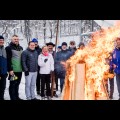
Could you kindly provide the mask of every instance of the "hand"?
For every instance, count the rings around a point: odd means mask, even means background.
[[[11,71],[8,73],[12,76],[15,74],[13,73],[15,72]]]
[[[65,70],[67,67],[67,66],[66,62],[62,62],[64,61],[60,62],[60,64],[62,64]]]
[[[44,62],[46,63],[48,60],[49,59],[45,59]]]
[[[1,76],[0,79],[1,81]]]
[[[29,71],[25,71],[25,76],[28,76],[29,75]]]
[[[114,70],[117,66],[118,65],[113,64],[113,65]]]

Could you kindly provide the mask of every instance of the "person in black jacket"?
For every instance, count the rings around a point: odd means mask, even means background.
[[[75,41],[70,41],[70,44],[68,50],[72,52],[74,54],[76,51],[77,50]]]
[[[7,60],[6,51],[4,47],[4,37],[2,36],[0,36],[0,100],[4,100],[4,94],[6,86],[7,70]]]
[[[40,94],[40,88],[41,80],[39,70],[40,72],[40,67],[38,65],[38,70],[36,84],[36,91],[39,96]],[[42,50],[38,44],[38,40],[35,38],[33,38],[32,41],[33,42],[35,43],[35,50],[37,51],[38,55],[39,56],[42,51]]]
[[[47,43],[46,44],[48,48],[49,53],[52,54],[53,58],[55,59],[56,52],[53,50],[55,46],[56,45],[51,42]],[[53,71],[54,76],[55,78],[55,82],[56,88],[54,88],[53,92],[53,96],[58,97],[57,93],[56,92],[58,89],[58,79],[55,73],[55,71]]]
[[[7,57],[7,61],[9,76],[9,78],[8,78],[10,81],[9,92],[11,101],[12,100],[21,100],[23,99],[19,98],[19,91],[18,93],[19,89],[19,86],[21,81],[22,75],[22,67],[21,60],[21,56],[23,49],[19,44],[19,37],[17,35],[13,35],[12,37],[11,44],[10,42],[9,46],[6,47]],[[18,78],[15,80],[11,80],[11,79],[14,75]]]
[[[66,69],[64,67],[63,63],[65,63],[73,54],[73,52],[69,51],[67,48],[67,44],[68,43],[64,42],[62,44],[62,50],[61,51],[56,53],[55,60],[55,71],[57,75],[60,79],[60,86],[61,92],[62,92],[64,84],[65,77],[66,73]]]
[[[35,43],[30,41],[28,45],[28,47],[24,52],[23,50],[22,57],[22,64],[23,70],[25,74],[25,92],[27,100],[38,100],[35,96],[35,90],[36,82],[38,67],[38,54],[36,50],[35,49]]]

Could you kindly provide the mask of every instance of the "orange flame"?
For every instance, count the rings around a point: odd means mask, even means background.
[[[72,68],[70,73],[68,77],[69,77],[69,81],[71,82],[75,80],[75,68],[74,66],[82,61],[86,63],[86,75],[85,92],[85,99],[89,100],[93,99],[91,94],[88,93],[92,92],[90,85],[92,83],[94,91],[95,91],[96,96],[100,97],[101,96],[106,96],[106,95],[101,88],[101,84],[105,78],[105,73],[109,73],[107,72],[109,69],[109,65],[106,64],[106,58],[110,57],[109,56],[109,53],[113,51],[114,47],[114,44],[116,37],[120,36],[120,25],[116,24],[116,26],[111,27],[102,29],[102,30],[95,32],[92,36],[92,40],[88,44],[83,50],[79,50],[79,48],[76,52],[75,55],[70,58],[67,62],[71,63],[70,64],[71,69]]]

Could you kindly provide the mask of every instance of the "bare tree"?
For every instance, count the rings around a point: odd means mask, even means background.
[[[30,28],[30,20],[24,20],[24,28],[25,26],[24,30],[24,34],[27,40],[28,43],[31,39]]]

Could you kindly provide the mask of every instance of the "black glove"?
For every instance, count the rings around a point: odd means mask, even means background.
[[[44,62],[46,63],[48,60],[49,59],[45,59]]]
[[[29,71],[25,71],[25,76],[28,76],[29,75]]]

